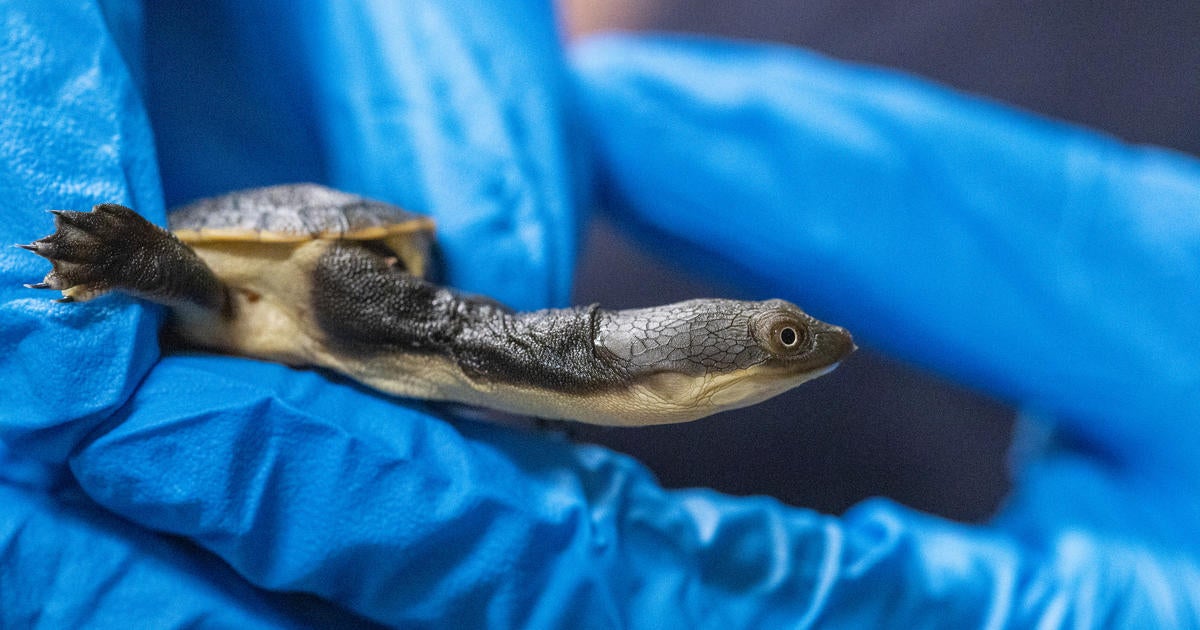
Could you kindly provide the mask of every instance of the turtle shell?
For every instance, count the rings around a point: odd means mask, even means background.
[[[314,184],[282,185],[239,191],[200,200],[174,210],[168,216],[169,230],[182,241],[194,246],[214,246],[221,243],[300,243],[320,239],[379,240],[400,257],[409,271],[419,276],[424,276],[434,224],[431,218],[388,204]]]

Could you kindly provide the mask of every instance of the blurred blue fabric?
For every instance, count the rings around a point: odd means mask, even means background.
[[[619,40],[593,43],[579,56],[598,141],[613,193],[609,199],[627,218],[716,255],[731,249],[734,272],[769,285],[847,326],[872,344],[1023,404],[1050,411],[1133,466],[1148,463],[1158,470],[1200,475],[1200,432],[1182,430],[1200,414],[1200,220],[1200,161],[1162,149],[1128,146],[1086,130],[1037,118],[877,69],[849,66],[791,50],[678,39],[632,46]],[[613,111],[637,110],[638,116],[614,116]]]
[[[606,450],[442,416],[439,408],[379,396],[329,374],[206,354],[158,356],[160,312],[120,296],[61,306],[19,286],[46,273],[45,262],[15,248],[0,252],[0,393],[0,625],[272,627],[357,624],[521,627],[858,626],[1188,626],[1200,618],[1196,449],[1200,354],[1200,164],[1186,156],[1130,146],[889,73],[839,64],[790,49],[679,39],[607,39],[582,45],[569,72],[544,2],[152,3],[110,2],[11,2],[3,10],[8,36],[0,46],[1,182],[10,195],[0,229],[10,242],[29,242],[50,230],[44,210],[122,201],[161,223],[164,205],[240,187],[312,179],[436,215],[451,283],[528,309],[562,302],[567,294],[579,213],[596,172],[608,206],[633,227],[663,237],[689,265],[712,259],[848,325],[874,345],[1022,403],[1058,429],[1056,445],[1021,462],[1018,490],[995,522],[979,528],[947,522],[877,499],[837,519],[762,498],[731,498],[706,490],[664,491],[638,463]]]

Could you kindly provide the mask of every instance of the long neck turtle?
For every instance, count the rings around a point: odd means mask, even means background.
[[[532,416],[609,425],[644,425],[687,421],[761,401],[830,371],[855,348],[846,330],[818,321],[788,302],[702,299],[649,308],[613,311],[591,306],[516,312],[488,298],[463,294],[424,279],[434,227],[430,219],[389,205],[309,183],[241,191],[197,202],[171,213],[169,233],[117,203],[96,205],[91,212],[55,211],[56,232],[24,247],[52,261],[54,269],[32,288],[62,290],[62,301],[84,301],[114,289],[170,307],[172,331],[189,345],[289,364],[319,366],[337,371],[379,390],[401,396],[459,402]]]

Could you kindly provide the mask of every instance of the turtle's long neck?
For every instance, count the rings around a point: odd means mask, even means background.
[[[496,383],[582,394],[623,385],[625,379],[619,370],[597,359],[593,349],[597,311],[594,306],[516,313],[488,299],[461,294],[405,273],[365,245],[346,242],[332,245],[318,262],[313,285],[314,316],[331,343],[368,360],[373,353],[437,356],[451,361],[470,381],[485,386]]]
[[[517,313],[485,298],[460,294],[405,273],[388,254],[375,251],[369,244],[336,241],[323,249],[311,275],[311,310],[304,318],[317,328],[307,361],[338,371],[382,391],[410,397],[461,402],[519,414],[603,424],[632,426],[692,420],[725,409],[756,402],[827,372],[853,348],[846,331],[813,320],[794,306],[780,301],[748,302],[715,299],[695,300],[645,309],[606,311],[593,306]]]

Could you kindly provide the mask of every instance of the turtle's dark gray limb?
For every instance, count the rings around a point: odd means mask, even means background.
[[[331,246],[321,257],[314,272],[312,297],[315,319],[333,344],[347,344],[355,355],[397,351],[413,354],[439,355],[453,361],[462,372],[478,383],[500,382],[580,394],[625,386],[625,373],[596,359],[592,352],[596,311],[595,306],[517,313],[493,300],[455,291],[425,281],[387,265],[383,257],[363,243],[341,241]]]
[[[166,305],[192,304],[208,309],[224,309],[227,302],[225,288],[213,273],[191,249],[170,233],[147,221],[132,210],[119,204],[98,204],[89,212],[54,210],[56,232],[22,247],[48,259],[54,267],[42,282],[26,285],[31,288],[63,291],[63,302],[90,299],[109,291],[120,291]]]

